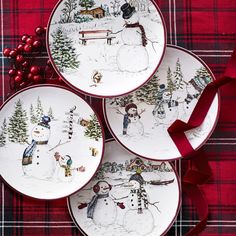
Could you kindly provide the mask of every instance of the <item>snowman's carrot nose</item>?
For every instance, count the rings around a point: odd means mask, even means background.
[[[126,187],[133,187],[133,184],[129,183],[127,183],[122,186]]]
[[[102,188],[105,190],[109,189],[109,187],[105,187],[107,188]]]

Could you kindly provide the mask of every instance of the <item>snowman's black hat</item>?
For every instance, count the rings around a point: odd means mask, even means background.
[[[132,16],[135,11],[135,7],[133,7],[128,3],[123,4],[121,7],[121,11],[123,12],[123,16],[122,14],[123,19],[128,19]]]
[[[41,122],[40,122],[37,124],[46,128],[50,129],[50,127],[49,123],[51,120],[49,116],[44,116],[41,118]]]
[[[137,174],[133,174],[130,178],[129,181],[134,180],[138,182],[139,183],[141,184],[139,185],[143,185],[145,182],[143,178],[140,174],[136,173]]]

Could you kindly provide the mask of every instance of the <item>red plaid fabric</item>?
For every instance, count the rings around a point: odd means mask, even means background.
[[[185,47],[201,57],[210,67],[218,78],[223,73],[232,50],[236,47],[236,0],[185,0],[181,1],[173,0],[160,0],[159,4],[166,22],[169,43]],[[236,108],[236,82],[221,88],[221,110],[218,124],[212,136],[203,148],[209,160],[213,174],[210,180],[202,186],[202,190],[209,203],[209,219],[206,229],[201,235],[208,236],[224,235],[229,236],[236,235],[236,182],[234,170],[236,163]],[[28,198],[14,191],[0,180],[1,187],[0,194],[0,235],[22,235],[26,236],[63,235],[81,235],[72,221],[67,210],[66,199],[51,201],[41,201]],[[26,0],[0,0],[1,10],[1,37],[0,52],[5,47],[14,48],[19,41],[20,36],[25,33],[33,34],[35,27],[39,25],[46,26],[50,13],[58,0],[36,0],[32,1]],[[175,224],[169,231],[168,235],[182,236],[199,221],[196,210],[187,197],[184,194],[182,208]],[[4,102],[10,92],[7,73],[9,66],[8,60],[1,54],[0,93],[0,103]],[[87,97],[86,98],[102,117],[101,100]],[[175,164],[180,174],[187,167],[191,165],[190,161],[176,162]],[[45,61],[47,56],[46,51],[36,60]],[[111,136],[106,128],[106,138]]]

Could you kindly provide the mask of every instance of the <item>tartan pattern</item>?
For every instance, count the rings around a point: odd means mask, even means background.
[[[186,48],[198,55],[209,65],[216,77],[220,76],[224,71],[227,62],[236,44],[236,0],[185,0],[181,1],[173,0],[160,0],[159,5],[165,19],[168,33],[167,38],[168,43],[175,44]],[[212,236],[221,235],[232,236],[236,234],[236,183],[234,169],[236,162],[236,109],[234,109],[236,102],[235,82],[225,86],[221,90],[221,110],[218,124],[212,136],[203,148],[209,159],[213,174],[210,180],[201,187],[209,203],[209,210],[210,214],[207,227],[201,235],[206,236]],[[66,199],[51,201],[40,201],[25,197],[14,191],[6,184],[0,180],[0,231],[0,235],[20,235],[29,236],[34,235],[38,236],[55,235],[81,235],[69,216],[66,204]],[[23,33],[33,34],[34,28],[39,25],[46,25],[49,16],[57,0],[33,0],[0,0],[1,13],[0,18],[1,42],[0,47],[1,57],[0,90],[0,104],[6,99],[9,93],[8,76],[9,61],[1,55],[3,47],[15,47]],[[195,209],[187,198],[183,195],[183,205],[176,222],[167,234],[181,236],[199,221]],[[101,100],[85,96],[86,100],[98,111],[105,127],[104,119],[101,113],[102,108]],[[181,176],[181,171],[192,165],[190,161],[174,162]],[[45,62],[47,55],[45,51],[37,60]],[[106,128],[106,138],[112,137]]]

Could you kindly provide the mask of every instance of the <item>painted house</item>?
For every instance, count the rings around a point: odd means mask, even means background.
[[[87,15],[91,15],[95,18],[99,18],[97,19],[105,17],[105,10],[100,7],[97,7],[97,8],[85,10],[81,10],[80,13],[81,14]]]

